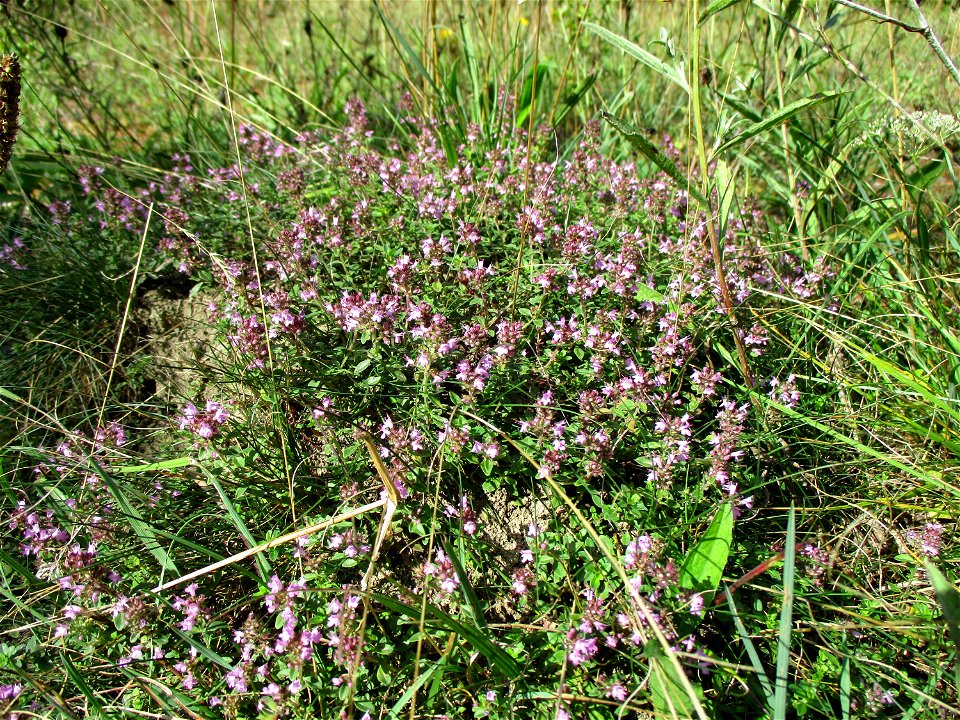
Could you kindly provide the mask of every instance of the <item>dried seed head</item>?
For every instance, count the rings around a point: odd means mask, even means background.
[[[21,89],[21,73],[19,61],[16,55],[0,55],[0,173],[4,172],[11,156],[18,128],[19,108],[19,100]]]

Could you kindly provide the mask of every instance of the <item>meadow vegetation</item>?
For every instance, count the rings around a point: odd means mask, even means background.
[[[0,150],[15,114],[20,131],[0,187],[0,555],[0,716],[15,718],[620,718],[945,718],[960,715],[960,595],[957,590],[960,411],[958,104],[958,13],[947,3],[821,1],[385,3],[284,2],[10,3],[0,4]]]

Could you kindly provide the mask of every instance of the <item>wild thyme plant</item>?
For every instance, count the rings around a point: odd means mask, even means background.
[[[201,717],[378,717],[417,710],[449,717],[605,717],[662,706],[648,676],[662,637],[708,705],[718,696],[710,678],[728,651],[710,628],[719,574],[697,567],[698,539],[731,522],[735,538],[756,508],[783,502],[782,491],[750,449],[778,417],[763,410],[764,393],[784,413],[800,402],[805,383],[776,338],[791,333],[782,302],[819,300],[832,269],[825,263],[767,249],[764,212],[747,202],[726,226],[724,268],[762,395],[748,393],[733,357],[704,216],[666,176],[641,177],[634,165],[602,156],[597,126],[589,126],[575,152],[558,162],[549,130],[519,131],[488,146],[477,129],[452,155],[439,141],[440,120],[422,120],[400,107],[398,141],[377,137],[360,102],[353,101],[340,133],[304,133],[289,144],[247,126],[237,132],[241,165],[203,168],[198,157],[174,156],[167,171],[144,187],[121,190],[108,169],[90,166],[80,171],[81,198],[49,205],[53,223],[147,236],[163,258],[216,293],[207,307],[223,341],[209,359],[202,388],[167,424],[180,453],[154,465],[128,452],[137,430],[110,424],[86,434],[72,433],[16,457],[4,551],[18,571],[16,611],[24,626],[5,646],[3,701],[15,718],[55,705],[73,712],[182,712]],[[369,587],[365,586],[380,516],[361,515],[211,571],[202,568],[266,539],[374,501],[383,493],[364,450],[363,433],[371,434],[401,501]],[[826,572],[830,558],[807,545],[810,583]],[[50,661],[73,670],[58,684],[37,680]],[[917,543],[934,546],[930,526],[916,529]],[[165,585],[200,569],[189,583]],[[663,151],[680,157],[668,137]]]

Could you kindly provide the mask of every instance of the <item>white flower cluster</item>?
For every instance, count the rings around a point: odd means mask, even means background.
[[[915,154],[923,149],[936,145],[943,145],[954,135],[960,134],[960,118],[934,110],[921,110],[906,114],[885,117],[872,123],[868,128],[854,143],[854,147],[861,147],[869,144],[878,139],[888,139],[896,136],[904,145],[904,150],[909,154]]]

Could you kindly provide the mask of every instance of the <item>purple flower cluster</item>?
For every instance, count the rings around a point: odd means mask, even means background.
[[[339,686],[350,679],[352,669],[362,664],[361,650],[361,638],[357,631],[359,627],[358,613],[362,603],[358,594],[346,590],[341,598],[332,598],[327,605],[328,616],[326,621],[327,633],[326,640],[328,645],[333,648],[333,659],[335,664],[347,670],[344,674],[333,679],[334,686]]]
[[[188,156],[173,156],[170,170],[137,192],[121,193],[103,168],[84,168],[79,179],[85,198],[50,204],[52,222],[68,229],[85,222],[120,233],[143,232],[151,203],[159,215],[148,228],[161,254],[182,272],[209,280],[221,294],[208,308],[224,339],[217,364],[233,382],[261,391],[184,407],[176,421],[237,491],[236,504],[262,531],[289,502],[326,518],[383,488],[361,441],[370,441],[402,499],[392,531],[401,535],[405,567],[390,567],[382,556],[376,571],[405,586],[400,601],[417,592],[454,613],[467,582],[495,608],[541,623],[578,680],[588,678],[614,702],[625,702],[635,678],[607,677],[604,668],[642,650],[650,622],[679,650],[699,652],[690,629],[706,614],[705,597],[682,587],[675,540],[645,533],[640,508],[688,501],[691,518],[721,500],[749,506],[744,458],[752,410],[737,390],[738,370],[721,367],[730,335],[705,216],[665,177],[642,178],[633,164],[603,158],[596,126],[570,155],[557,159],[550,130],[508,132],[495,148],[481,143],[475,127],[458,146],[441,121],[422,120],[400,108],[403,143],[375,139],[362,102],[351,102],[346,127],[335,134],[303,133],[293,145],[247,126],[239,127],[240,163],[200,170]],[[148,663],[183,690],[232,716],[281,715],[366,690],[393,672],[371,646],[398,652],[413,635],[386,600],[367,623],[377,599],[355,589],[371,549],[364,519],[340,528],[323,544],[304,538],[287,554],[273,552],[262,605],[222,603],[209,586],[188,585],[165,604],[129,589],[108,565],[114,548],[113,507],[96,474],[81,469],[85,452],[118,453],[127,440],[119,425],[106,424],[89,441],[75,438],[53,451],[42,473],[78,472],[84,492],[61,508],[33,508],[24,497],[10,521],[26,554],[68,597],[57,606],[57,640],[67,644],[110,613],[123,635],[110,659],[125,668]],[[777,336],[759,309],[778,295],[815,298],[830,270],[763,248],[764,216],[746,202],[728,222],[723,263],[739,320],[754,316],[742,338],[776,402],[792,408],[801,401],[795,375],[776,361]],[[536,518],[522,543],[506,546],[506,564],[495,568],[488,543],[498,540],[480,492],[541,490],[540,479],[603,502],[632,496],[622,526],[639,530],[623,543],[630,588],[618,587],[587,553],[572,553],[563,517]],[[290,440],[252,431],[244,439],[263,461],[254,464],[222,438],[232,417],[256,417],[255,399],[269,390]],[[930,525],[911,536],[929,556],[940,552],[939,536]],[[194,529],[200,546],[233,531],[214,523]],[[573,587],[571,611],[553,598],[560,576]],[[154,523],[165,477],[144,508]],[[490,693],[475,707],[486,713],[498,699]],[[248,227],[243,202],[257,207]],[[456,559],[448,556],[451,538],[459,539]],[[431,627],[415,633],[432,646]],[[613,521],[600,508],[596,526]],[[639,613],[638,596],[654,614]],[[667,138],[664,152],[680,157]]]
[[[435,553],[435,557],[433,561],[428,561],[423,565],[423,575],[432,579],[438,583],[441,596],[449,595],[455,592],[461,581],[457,574],[452,562],[443,550],[437,549]]]
[[[178,627],[184,632],[190,632],[196,627],[198,620],[209,615],[204,603],[205,597],[198,594],[198,587],[197,583],[192,583],[185,588],[184,597],[178,596],[173,599],[173,608],[182,613],[183,617],[178,623]]]
[[[15,270],[22,270],[26,269],[25,263],[28,253],[23,239],[19,237],[14,237],[10,244],[6,244],[0,247],[0,265],[6,265]]]
[[[184,408],[179,418],[179,425],[181,430],[187,430],[204,441],[209,441],[218,434],[221,426],[228,420],[230,416],[225,407],[210,399],[205,405],[203,410],[199,410],[193,403],[188,402]]]
[[[468,497],[465,495],[461,497],[458,509],[451,505],[447,505],[444,510],[444,513],[447,517],[459,519],[463,532],[470,537],[477,534],[479,518],[472,508]]]
[[[921,528],[909,529],[906,534],[907,539],[919,547],[921,552],[927,557],[936,557],[940,554],[943,544],[943,525],[938,522],[928,522]]]
[[[351,529],[344,532],[332,535],[329,541],[329,548],[338,552],[342,552],[349,560],[369,553],[371,549],[370,545],[366,544],[358,533]]]

